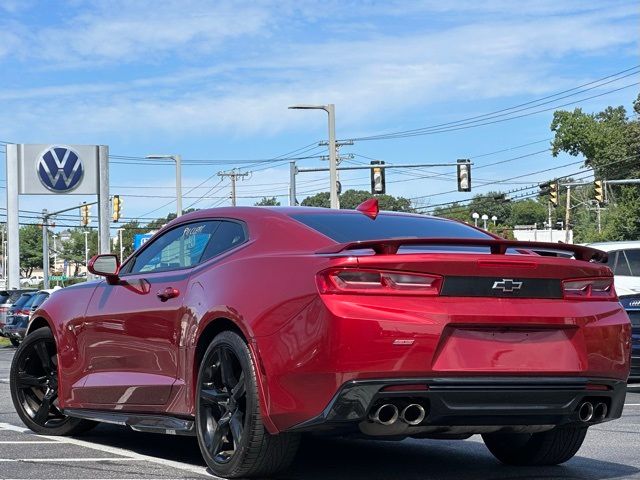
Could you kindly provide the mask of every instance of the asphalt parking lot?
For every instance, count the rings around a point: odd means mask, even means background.
[[[640,478],[640,393],[628,393],[624,415],[620,420],[591,428],[584,445],[576,457],[563,466],[543,468],[518,468],[503,466],[493,459],[477,436],[465,441],[408,440],[399,442],[311,438],[304,439],[299,455],[291,469],[277,478],[285,479],[344,480],[421,479],[600,479]],[[137,479],[216,478],[208,474],[194,438],[137,433],[123,427],[102,425],[82,437],[40,437],[26,430],[13,409],[8,388],[8,374],[14,348],[0,348],[0,479]]]

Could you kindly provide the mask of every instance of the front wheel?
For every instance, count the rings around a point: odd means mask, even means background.
[[[485,444],[492,454],[503,463],[511,465],[529,466],[556,465],[563,463],[571,459],[579,451],[587,432],[587,426],[565,425],[543,432],[530,434],[522,433],[492,433],[482,435]]]
[[[240,336],[233,332],[227,331],[217,335],[207,349],[199,369],[196,405],[196,432],[201,452],[207,464],[214,474],[227,478],[268,476],[286,468],[294,458],[299,442],[299,436],[291,434],[270,435],[265,429],[261,415],[257,390],[256,369],[249,348]]]
[[[22,341],[13,358],[10,373],[10,389],[13,403],[18,414],[26,426],[38,434],[51,435],[71,435],[85,432],[97,424],[93,422],[70,417],[63,414],[59,407],[58,398],[58,366],[56,346],[52,333],[48,328],[41,328],[30,334]]]

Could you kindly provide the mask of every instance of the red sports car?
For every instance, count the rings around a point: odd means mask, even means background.
[[[134,430],[197,436],[204,459],[214,473],[223,477],[264,476],[286,467],[294,457],[301,432],[374,437],[460,439],[481,433],[489,450],[504,464],[543,465],[563,463],[578,452],[589,426],[621,417],[630,362],[630,322],[618,301],[604,252],[582,246],[508,241],[462,223],[435,217],[377,211],[377,202],[368,201],[356,211],[303,208],[224,208],[194,212],[172,221],[120,266],[114,254],[93,257],[89,269],[105,279],[59,290],[34,314],[26,339],[16,353],[11,370],[11,392],[16,409],[26,425],[40,434],[75,435],[101,422],[129,425]],[[537,255],[533,250],[569,252],[573,258]]]

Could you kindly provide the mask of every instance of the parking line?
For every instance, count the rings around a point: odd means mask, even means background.
[[[55,444],[55,442],[53,441],[0,441],[0,444]]]
[[[44,436],[35,434],[31,430],[6,423],[0,422],[0,430],[5,430],[32,435],[36,437],[49,439],[61,443],[70,444],[115,455],[119,455],[134,460],[140,460],[204,476],[210,479],[225,480],[209,473],[206,467],[185,464],[180,462],[150,456],[136,453],[125,449],[94,443],[69,437]]]
[[[82,458],[38,458],[16,459],[0,459],[0,463],[18,463],[22,462],[27,463],[43,463],[76,462],[94,462],[107,461],[111,462],[116,461],[145,461],[137,458],[119,457],[84,457]]]

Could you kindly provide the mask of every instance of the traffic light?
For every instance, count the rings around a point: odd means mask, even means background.
[[[80,207],[81,213],[81,226],[87,226],[90,222],[90,205],[86,205],[86,203]]]
[[[549,189],[550,197],[550,201],[553,207],[557,207],[558,205],[558,196],[559,184],[556,182],[554,182],[550,184],[550,191]]]
[[[385,173],[385,168],[377,167],[375,165],[384,165],[386,162],[376,160],[370,162],[371,166],[371,193],[375,195],[376,194],[385,194],[386,190]]]
[[[112,221],[117,223],[119,220],[121,215],[121,211],[122,201],[119,196],[120,195],[114,195],[112,199]]]
[[[469,159],[457,159],[457,186],[458,191],[463,192],[471,192],[471,164]]]
[[[601,204],[605,203],[603,181],[599,180],[595,180],[594,183],[594,187],[595,191],[594,193],[596,201]]]

